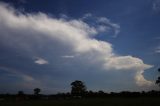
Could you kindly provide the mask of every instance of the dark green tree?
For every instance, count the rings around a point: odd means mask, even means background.
[[[86,91],[86,87],[84,83],[81,81],[77,80],[71,83],[71,94],[74,96],[83,96],[84,95]]]
[[[41,91],[41,89],[39,88],[35,88],[34,90],[34,94],[36,95],[40,95],[39,94]]]
[[[159,75],[156,81],[156,83],[160,88],[160,77]],[[160,68],[159,67],[158,72],[160,72]]]

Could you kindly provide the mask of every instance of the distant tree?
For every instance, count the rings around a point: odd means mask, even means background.
[[[24,94],[24,92],[22,91],[18,91],[18,95],[21,96],[25,95]]]
[[[97,93],[97,94],[99,97],[103,97],[105,94],[105,92],[101,90],[100,89]]]
[[[77,80],[71,83],[71,94],[75,96],[80,96],[84,95],[86,91],[86,87],[84,83],[81,81]]]
[[[34,94],[36,95],[40,95],[39,94],[41,91],[41,89],[39,88],[35,88],[34,90]]]
[[[156,81],[156,83],[160,88],[160,77],[159,75]],[[158,72],[160,72],[160,68],[159,67]]]
[[[23,91],[18,91],[18,92],[16,96],[16,100],[24,100],[26,96]]]
[[[100,90],[97,92],[100,94],[104,94],[104,91]]]

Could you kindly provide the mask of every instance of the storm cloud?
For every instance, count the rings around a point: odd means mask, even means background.
[[[2,67],[1,65],[0,70],[9,74],[14,74],[19,76],[26,77],[32,79],[32,80],[25,80],[25,82],[29,81],[31,83],[33,82],[35,87],[38,86],[47,89],[53,89],[53,91],[66,91],[70,88],[68,86],[69,82],[77,79],[85,81],[91,89],[101,89],[103,88],[107,90],[111,89],[121,83],[122,87],[118,88],[114,88],[113,90],[130,89],[134,86],[136,87],[131,89],[135,89],[139,87],[144,87],[152,86],[153,82],[148,80],[144,78],[143,73],[146,69],[152,68],[152,65],[145,64],[140,58],[131,56],[132,55],[122,56],[116,53],[115,53],[111,43],[104,41],[98,40],[94,37],[99,35],[103,31],[110,30],[108,24],[104,24],[103,28],[98,25],[93,26],[79,18],[80,19],[73,19],[55,18],[51,17],[44,13],[22,13],[14,8],[8,4],[4,3],[0,3],[0,40],[1,48],[5,48],[4,52],[7,50],[11,52],[7,54],[4,53],[3,59],[5,60],[8,59],[8,62],[1,61]],[[112,23],[115,28],[116,34],[118,34],[120,26]],[[98,18],[96,21],[100,20],[106,23],[108,18]],[[16,70],[16,74],[11,71]],[[17,85],[20,87],[25,87],[22,85]],[[2,74],[0,76],[4,76],[7,74]],[[111,25],[110,21],[107,22]],[[121,78],[121,82],[119,81]]]

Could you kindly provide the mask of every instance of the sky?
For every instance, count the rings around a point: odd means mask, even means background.
[[[41,88],[43,93],[47,94],[61,92],[70,92],[70,83],[76,80],[80,80],[84,82],[88,90],[98,91],[101,90],[108,92],[154,90],[159,88],[155,85],[155,81],[158,75],[157,69],[159,68],[160,59],[160,29],[160,0],[47,0],[43,1],[35,0],[0,0],[0,84],[0,93],[17,93],[17,91],[22,90],[27,93],[32,93],[34,88]]]

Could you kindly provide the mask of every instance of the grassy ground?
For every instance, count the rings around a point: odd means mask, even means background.
[[[85,99],[81,99],[65,100],[46,100],[24,101],[0,101],[0,106],[155,106],[160,104],[160,98],[151,98],[147,97],[147,98],[142,97],[140,98],[101,98]]]

